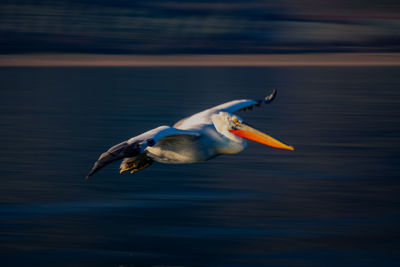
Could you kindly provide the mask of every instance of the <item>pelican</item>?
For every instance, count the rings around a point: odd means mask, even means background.
[[[107,151],[102,153],[87,176],[87,179],[99,170],[110,163],[118,160],[123,159],[120,165],[120,173],[128,171],[133,173],[148,167],[155,161],[161,163],[172,164],[195,163],[209,160],[219,155],[228,154],[235,154],[244,150],[247,145],[246,139],[258,142],[272,147],[290,150],[295,150],[292,146],[287,145],[268,135],[255,129],[246,123],[238,116],[233,113],[246,110],[251,110],[254,106],[258,106],[269,103],[275,98],[277,91],[273,90],[272,94],[261,100],[249,100],[247,99],[231,101],[211,108],[195,114],[179,121],[172,126],[161,126],[122,142],[112,147]]]

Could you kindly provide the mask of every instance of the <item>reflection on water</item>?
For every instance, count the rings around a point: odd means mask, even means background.
[[[0,113],[1,136],[0,141],[0,252],[2,262],[14,266],[38,265],[47,266],[135,266],[172,265],[195,266],[335,265],[396,265],[399,260],[399,196],[400,100],[398,68],[373,68],[55,68],[1,68]],[[118,164],[112,164],[85,182],[84,177],[99,154],[112,145],[156,126],[173,123],[183,117],[225,101],[241,98],[261,98],[274,88],[278,88],[278,97],[273,104],[240,114],[246,121],[273,136],[295,146],[295,152],[272,149],[252,142],[242,154],[223,156],[204,163],[188,165],[170,165],[156,164],[134,175],[118,175]]]

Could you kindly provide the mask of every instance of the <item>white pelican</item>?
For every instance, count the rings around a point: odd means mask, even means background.
[[[161,126],[125,141],[112,147],[101,155],[86,178],[88,178],[103,167],[112,162],[123,158],[123,160],[120,166],[120,173],[127,171],[135,172],[143,169],[151,165],[154,161],[171,164],[192,163],[204,161],[211,159],[219,155],[226,154],[235,154],[244,150],[247,144],[245,139],[249,139],[270,146],[283,149],[293,150],[294,148],[279,141],[266,134],[259,131],[244,123],[242,119],[233,113],[239,111],[250,110],[255,106],[259,106],[263,103],[269,103],[276,97],[276,89],[268,96],[262,100],[237,100],[225,103],[180,120],[172,126]]]

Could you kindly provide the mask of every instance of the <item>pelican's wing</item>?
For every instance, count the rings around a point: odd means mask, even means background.
[[[237,100],[225,103],[215,107],[214,109],[216,109],[220,111],[225,111],[231,113],[233,113],[239,111],[244,111],[248,109],[250,110],[255,106],[259,107],[262,104],[266,104],[272,102],[272,100],[276,97],[277,91],[278,90],[273,90],[273,92],[262,100],[250,100],[246,99],[242,100]]]
[[[201,125],[208,124],[212,123],[211,119],[211,115],[223,111],[233,113],[239,111],[244,111],[248,109],[251,110],[255,106],[259,106],[262,104],[266,104],[271,102],[275,97],[277,93],[277,90],[273,90],[271,94],[261,100],[251,100],[247,99],[237,100],[231,101],[214,107],[195,114],[189,117],[183,119],[175,123],[174,127],[181,129],[191,129]]]
[[[105,166],[117,160],[125,158],[130,158],[135,157],[143,153],[147,146],[153,146],[160,140],[165,137],[175,135],[181,135],[200,136],[197,132],[181,130],[168,126],[161,126],[120,143],[112,147],[108,150],[100,155],[98,159],[94,164],[92,169],[85,179],[87,179],[99,170]]]

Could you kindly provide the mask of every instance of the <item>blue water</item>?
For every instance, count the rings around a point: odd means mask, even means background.
[[[353,67],[239,68],[0,68],[0,266],[398,266],[400,258],[400,73],[397,67]],[[278,150],[256,143],[250,143],[247,150],[237,155],[225,155],[203,163],[187,165],[170,165],[156,164],[133,175],[118,173],[118,164],[111,164],[85,182],[84,178],[99,155],[112,145],[160,125],[170,125],[188,115],[233,99],[265,97],[274,88],[279,89],[275,103],[239,114],[247,123],[295,147],[295,151]]]

